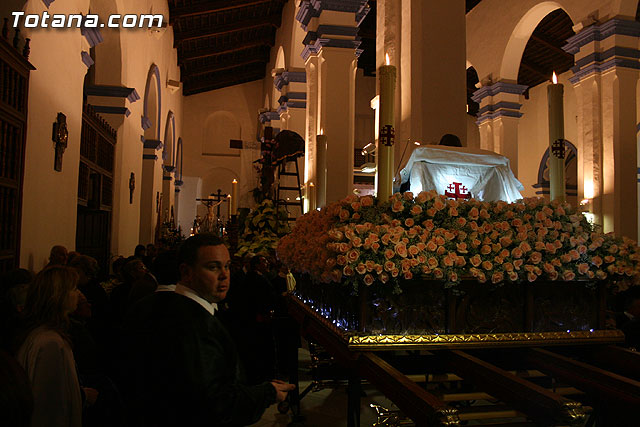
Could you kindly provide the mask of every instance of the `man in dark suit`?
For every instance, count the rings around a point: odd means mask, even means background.
[[[198,234],[184,242],[178,254],[181,278],[174,292],[158,292],[144,299],[132,309],[125,328],[128,338],[125,342],[125,367],[129,368],[127,383],[136,425],[155,426],[236,426],[252,424],[258,421],[266,408],[277,401],[283,401],[294,386],[275,380],[251,386],[245,385],[241,378],[239,361],[236,349],[226,329],[214,315],[218,303],[225,298],[229,287],[229,252],[219,237],[207,234]]]

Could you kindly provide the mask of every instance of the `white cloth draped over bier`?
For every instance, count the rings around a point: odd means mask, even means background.
[[[471,196],[477,200],[490,201],[502,200],[510,203],[522,198],[520,191],[524,190],[524,186],[516,178],[510,168],[510,163],[508,158],[490,151],[464,147],[432,146],[421,146],[414,150],[406,165],[400,172],[401,182],[404,183],[410,180],[410,191],[417,195],[420,191],[436,190],[440,194],[445,194],[445,191],[452,191],[453,187],[449,187],[454,183],[460,183]]]

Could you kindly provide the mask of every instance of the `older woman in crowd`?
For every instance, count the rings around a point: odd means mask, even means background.
[[[17,352],[16,358],[25,370],[30,381],[34,399],[32,426],[61,426],[80,427],[82,420],[82,402],[81,391],[76,372],[75,362],[67,333],[69,314],[75,310],[78,302],[78,275],[74,269],[64,266],[51,266],[38,273],[28,291],[24,309],[25,321],[25,328],[21,335],[21,343]]]

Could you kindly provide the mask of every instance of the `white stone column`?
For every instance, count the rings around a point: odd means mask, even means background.
[[[378,41],[383,42],[386,49],[399,51],[399,57],[391,59],[391,64],[398,66],[398,87],[400,91],[400,107],[396,116],[396,122],[401,131],[396,144],[396,158],[400,160],[407,138],[436,145],[442,136],[447,133],[456,134],[465,146],[466,136],[466,34],[465,2],[461,0],[433,1],[399,0],[378,0],[377,5],[378,14],[384,14],[378,21],[378,34],[384,30],[388,35],[378,36]],[[377,52],[378,67],[384,60],[384,53],[380,48]],[[398,14],[400,23],[397,29]],[[382,22],[386,27],[380,28]]]
[[[355,73],[360,42],[357,38],[358,26],[369,10],[366,0],[301,0],[299,13],[296,18],[307,32],[304,42],[306,46],[303,50],[302,55],[307,67],[309,83],[315,76],[316,80],[313,84],[317,85],[317,108],[314,118],[311,113],[312,107],[308,108],[307,132],[311,132],[310,122],[315,121],[316,132],[322,130],[327,137],[327,183],[326,202],[330,203],[352,194],[353,184],[355,112]],[[308,100],[310,105],[314,100],[309,95]]]
[[[592,199],[590,208],[595,215],[596,223],[602,226],[605,232],[614,232],[634,239],[638,239],[638,228],[636,94],[640,68],[638,44],[640,36],[640,23],[616,18],[601,24],[592,25],[569,39],[564,49],[575,55],[576,65],[573,69],[574,75],[570,80],[574,85],[578,96],[579,158],[583,178],[579,184],[579,196]]]
[[[509,158],[511,167],[514,175],[518,176],[518,126],[519,118],[523,116],[519,111],[521,107],[520,97],[528,87],[506,82],[498,82],[492,85],[482,87],[474,93],[473,100],[480,104],[477,123],[480,130],[481,148],[499,153]]]

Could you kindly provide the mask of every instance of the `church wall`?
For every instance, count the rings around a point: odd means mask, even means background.
[[[476,117],[469,115],[466,116],[467,133],[467,137],[466,146],[473,148],[480,148],[480,132],[477,124],[476,123]]]
[[[467,33],[467,60],[473,64],[482,83],[488,79],[495,82],[501,79],[509,79],[514,80],[517,76],[517,67],[515,71],[516,75],[503,76],[500,72],[503,65],[503,58],[508,44],[517,25],[525,15],[533,16],[532,11],[541,10],[547,11],[539,19],[521,27],[530,31],[514,38],[521,41],[523,50],[529,37],[541,19],[556,8],[562,7],[568,14],[575,25],[584,22],[585,26],[591,22],[587,17],[594,14],[602,21],[615,15],[614,0],[563,0],[551,1],[529,0],[508,1],[498,0],[483,0],[466,15]],[[518,64],[522,53],[518,52],[520,56],[516,55],[509,60],[513,63]]]
[[[26,144],[23,194],[20,266],[37,271],[46,265],[51,246],[61,244],[71,249],[75,247],[75,238],[78,172],[78,165],[80,153],[80,132],[82,120],[82,107],[83,79],[87,69],[80,59],[80,48],[84,42],[79,30],[34,29],[22,33],[31,39],[31,50],[30,61],[36,68],[30,76],[28,127]],[[54,171],[54,144],[52,140],[52,125],[56,120],[58,111],[65,114],[69,133],[68,143],[63,157],[62,172]],[[77,0],[68,2],[56,2],[51,5],[49,12],[65,13],[69,10],[86,12],[89,4],[88,0]],[[25,12],[41,14],[45,7],[41,0],[30,0],[25,7]]]
[[[207,134],[207,124],[210,130],[214,128],[211,121],[222,114],[230,119],[231,127],[240,129],[237,139],[245,141],[255,141],[257,129],[257,114],[264,101],[263,80],[260,80],[208,92],[192,95],[184,98],[184,123],[183,127],[184,153],[183,171],[185,186],[195,178],[202,178],[202,188],[197,197],[206,196],[211,192],[220,188],[223,193],[231,193],[231,179],[240,176],[240,150],[229,148],[229,133],[218,135]],[[197,212],[202,215],[205,211],[204,207],[195,201],[195,197],[191,200],[187,197],[197,192],[191,189],[180,195],[180,209],[189,212]],[[204,156],[202,151],[205,146],[216,150]],[[180,222],[187,222],[182,214]],[[220,212],[226,216],[226,208]]]
[[[519,119],[518,132],[518,178],[526,188],[522,193],[524,197],[542,197],[536,194],[537,189],[532,186],[538,182],[538,172],[542,158],[549,145],[549,137],[547,88],[548,84],[543,83],[529,90],[529,100],[522,98],[522,106],[521,111],[524,115]],[[565,139],[569,140],[573,145],[578,146],[577,129],[576,95],[573,86],[567,79],[572,76],[572,71],[559,75],[559,83],[564,85],[564,119]]]
[[[26,149],[21,246],[21,266],[38,271],[46,263],[51,245],[62,244],[70,250],[75,249],[79,152],[82,111],[83,82],[87,69],[81,58],[81,51],[89,52],[90,46],[78,29],[34,29],[25,29],[23,35],[31,38],[31,61],[37,69],[31,75],[29,98],[29,119]],[[176,118],[176,139],[181,136],[182,120],[182,91],[171,93],[166,86],[166,79],[180,80],[173,41],[172,30],[170,26],[156,35],[147,30],[121,29],[117,31],[101,31],[104,42],[96,46],[96,84],[117,85],[135,88],[141,99],[135,102],[119,100],[121,106],[126,106],[131,113],[128,118],[106,114],[102,115],[118,132],[115,159],[111,247],[111,254],[129,256],[138,242],[141,186],[142,188],[142,146],[141,137],[144,133],[141,123],[145,85],[150,66],[155,63],[160,71],[161,81],[160,130],[164,130],[168,110],[174,111]],[[24,12],[41,14],[46,10],[51,14],[88,13],[89,9],[103,18],[110,13],[161,13],[168,19],[167,3],[163,0],[151,0],[138,2],[108,1],[55,1],[47,10],[41,0],[29,0]],[[62,172],[53,171],[53,143],[51,139],[51,127],[58,111],[66,114],[70,140],[64,155]],[[129,179],[131,171],[135,173],[136,181],[133,204],[129,204]],[[103,105],[114,105],[114,99],[92,97],[89,102]],[[162,180],[160,175],[157,192],[162,190]],[[162,153],[158,151],[158,171]],[[163,131],[158,139],[165,137]]]

